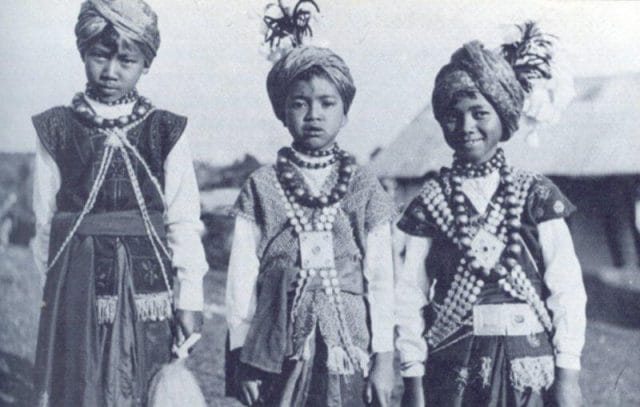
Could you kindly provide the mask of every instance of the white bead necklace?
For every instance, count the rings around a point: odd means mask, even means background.
[[[296,289],[292,303],[291,314],[292,325],[295,320],[296,312],[301,298],[310,280],[320,278],[323,291],[329,298],[335,309],[339,324],[339,334],[345,350],[353,366],[360,366],[357,351],[350,334],[346,321],[338,273],[335,267],[323,268],[305,268],[301,266],[297,276]],[[282,200],[289,223],[299,237],[305,232],[321,232],[333,230],[333,224],[336,219],[340,205],[339,202],[318,209],[306,208],[297,203],[294,196],[286,192],[277,178],[274,184]],[[306,211],[311,211],[311,216],[306,215]]]
[[[470,318],[464,319],[477,301],[485,282],[482,277],[476,274],[462,255],[456,270],[456,274],[442,304],[434,304],[437,314],[435,322],[426,334],[427,342],[431,348],[435,348],[452,335],[463,325],[470,324]],[[499,286],[512,297],[522,300],[529,304],[538,316],[545,329],[551,332],[553,328],[547,309],[519,264],[513,264],[508,271],[503,265],[496,265],[496,271],[500,277],[497,281]],[[455,233],[455,220],[440,184],[435,181],[429,181],[428,187],[424,189],[421,197],[423,203],[432,216],[439,230],[456,245],[463,244],[468,246],[470,242],[460,242]],[[505,217],[507,210],[501,205],[490,205],[482,222],[477,228],[485,230],[502,242],[506,244],[508,230],[505,224]],[[528,177],[513,194],[513,202],[510,210],[512,216],[519,218],[523,212],[532,179]]]

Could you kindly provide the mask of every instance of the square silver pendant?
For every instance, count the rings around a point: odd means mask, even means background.
[[[472,240],[471,245],[471,250],[474,256],[482,267],[489,270],[493,268],[499,260],[502,253],[506,245],[502,241],[492,234],[481,228]]]
[[[299,235],[301,262],[301,268],[306,269],[335,268],[333,240],[332,232],[328,231],[315,231],[311,232],[301,232]]]

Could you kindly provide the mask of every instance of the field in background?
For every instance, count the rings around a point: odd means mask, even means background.
[[[585,270],[585,280],[589,296],[587,341],[583,359],[582,387],[587,406],[631,406],[640,405],[640,302],[640,270],[630,270],[604,269],[600,270]],[[30,378],[32,373],[41,285],[41,280],[36,272],[28,248],[13,246],[0,254],[0,406],[25,406],[25,398],[32,390]],[[210,406],[241,406],[232,400],[224,398],[224,381],[223,364],[225,329],[223,307],[225,272],[210,270],[205,279],[206,308],[205,313],[204,338],[192,355],[189,365],[200,381]]]

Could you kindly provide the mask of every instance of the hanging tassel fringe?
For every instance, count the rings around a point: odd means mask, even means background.
[[[117,302],[117,296],[102,296],[97,298],[96,302],[97,306],[97,318],[99,324],[110,324],[114,322],[115,318]]]
[[[342,375],[353,375],[357,369],[363,372],[365,377],[367,376],[369,368],[369,355],[358,347],[354,346],[348,352],[343,348],[339,346],[333,346],[328,349],[327,362],[327,367],[329,372]],[[356,366],[353,365],[355,361]]]
[[[38,407],[49,407],[49,394],[48,392],[44,392],[40,398],[38,403]]]
[[[135,298],[136,313],[138,320],[147,321],[160,321],[172,318],[172,297],[166,292],[162,292],[155,294],[148,294],[137,296]]]
[[[172,318],[172,300],[168,293],[162,292],[160,293],[136,295],[134,299],[137,319],[143,321],[160,321]],[[101,296],[96,299],[98,324],[111,324],[115,321],[118,297],[116,296]]]

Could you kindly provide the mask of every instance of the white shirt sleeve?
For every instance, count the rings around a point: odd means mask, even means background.
[[[198,187],[186,133],[177,141],[164,163],[165,179],[165,196],[167,203],[167,211],[165,221],[168,245],[173,255],[172,264],[177,270],[176,299],[176,308],[186,310],[201,311],[203,307],[203,278],[208,269],[201,237],[204,228],[200,218],[200,204]]]
[[[372,347],[372,353],[390,352],[394,351],[394,276],[391,233],[391,225],[385,222],[369,232],[367,238],[364,274],[367,284],[367,293],[371,323]]]
[[[44,276],[47,270],[51,221],[57,209],[56,204],[56,195],[61,185],[61,178],[59,170],[56,163],[41,143],[37,138],[34,165],[33,188],[33,200],[32,204],[35,217],[35,236],[31,243],[31,247],[37,269]]]
[[[235,221],[234,234],[227,275],[226,291],[225,295],[226,317],[229,330],[230,342],[230,350],[243,346],[256,309],[257,299],[257,282],[259,270],[259,260],[257,254],[257,243],[260,238],[260,232],[256,224],[241,216],[237,216]]]
[[[425,325],[422,310],[428,303],[429,297],[429,283],[426,271],[425,260],[431,247],[432,241],[428,238],[409,236],[407,239],[405,259],[403,265],[396,275],[395,313],[397,328],[396,347],[399,351],[401,364],[401,376],[406,377],[424,376],[424,366],[427,356],[427,345],[424,336]]]
[[[545,283],[551,293],[546,302],[548,309],[553,313],[553,324],[555,331],[553,342],[556,355],[556,365],[561,368],[574,369],[580,369],[580,357],[585,340],[586,322],[586,294],[583,282],[581,268],[574,249],[570,232],[564,219],[554,219],[538,224],[539,237],[546,269],[544,279]]]

